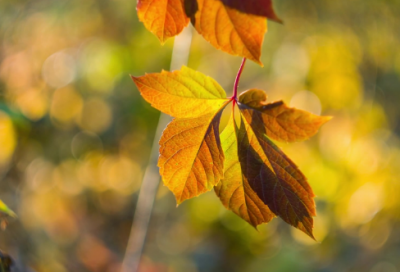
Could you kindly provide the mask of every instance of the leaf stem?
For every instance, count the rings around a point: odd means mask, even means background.
[[[239,69],[235,80],[233,92],[233,97],[232,95],[231,99],[233,102],[234,105],[237,101],[238,86],[239,84],[240,78],[246,62],[246,58],[243,58],[241,65]]]

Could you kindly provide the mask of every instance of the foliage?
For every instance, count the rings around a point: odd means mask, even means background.
[[[240,91],[255,88],[267,90],[269,102],[283,100],[287,106],[336,117],[323,126],[317,134],[308,140],[286,144],[278,142],[279,148],[299,166],[314,191],[318,217],[314,218],[314,235],[318,243],[280,220],[261,225],[256,232],[251,225],[223,207],[218,197],[211,192],[184,202],[177,209],[174,197],[164,185],[159,187],[142,261],[144,271],[208,272],[225,271],[330,272],[343,271],[394,272],[400,270],[400,215],[398,164],[400,157],[400,99],[399,16],[400,2],[364,0],[344,1],[285,0],[274,2],[276,10],[286,24],[282,25],[269,22],[261,57],[264,69],[249,61],[241,77]],[[10,220],[7,231],[0,231],[0,249],[11,254],[18,268],[40,272],[93,271],[118,271],[124,254],[142,175],[147,166],[159,115],[140,95],[127,75],[142,75],[170,69],[173,39],[168,39],[162,47],[157,38],[140,23],[135,12],[136,0],[80,0],[40,1],[4,0],[0,5],[0,197],[18,216],[18,220]],[[232,96],[233,79],[241,60],[217,50],[194,30],[192,38],[187,38],[186,32],[178,38],[192,40],[188,67],[211,76]],[[230,104],[221,116],[221,126],[230,121]]]
[[[162,43],[167,39],[180,33],[184,27],[188,24],[190,19],[198,32],[200,34],[215,47],[233,55],[238,55],[252,60],[262,65],[260,60],[262,44],[266,30],[267,32],[266,17],[281,23],[281,21],[274,12],[272,5],[272,0],[254,0],[246,1],[236,0],[232,1],[228,0],[164,0],[155,2],[151,0],[139,0],[137,8],[139,19],[144,22],[147,29],[155,34]]]
[[[154,107],[163,112],[171,115],[175,118],[164,131],[160,141],[160,155],[158,163],[164,184],[174,193],[178,204],[185,200],[199,195],[216,187],[216,192],[224,205],[255,227],[260,224],[269,222],[276,214],[290,224],[300,229],[313,238],[312,230],[315,213],[314,195],[304,176],[297,167],[268,137],[278,140],[290,142],[304,140],[315,134],[320,126],[331,118],[329,117],[320,117],[307,112],[287,107],[282,101],[266,103],[266,95],[263,91],[254,89],[246,91],[236,98],[237,88],[233,97],[228,100],[221,86],[212,79],[186,67],[179,71],[150,74],[140,77],[132,77],[143,97]],[[231,120],[223,133],[221,142],[219,129],[222,112],[230,102],[234,102]],[[234,108],[237,103],[240,110],[240,126],[236,125],[234,118]],[[245,62],[244,60],[237,78],[237,84]]]

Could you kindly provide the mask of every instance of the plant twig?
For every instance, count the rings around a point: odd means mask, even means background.
[[[152,147],[149,163],[144,175],[136,207],[130,234],[122,266],[122,272],[135,272],[139,271],[140,261],[145,243],[146,238],[154,202],[158,187],[160,178],[157,163],[159,153],[158,142],[163,130],[171,119],[171,117],[161,113],[154,140]],[[192,36],[192,31],[190,27],[188,27],[179,35],[175,39],[171,62],[171,70],[179,69],[183,65],[187,64]]]

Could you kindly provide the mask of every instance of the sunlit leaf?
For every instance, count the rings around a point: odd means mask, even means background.
[[[185,200],[199,195],[210,190],[220,181],[223,176],[223,166],[224,156],[221,145],[219,134],[219,126],[222,109],[229,102],[227,102],[215,112],[193,119],[174,119],[167,127],[164,131],[159,143],[160,145],[160,155],[158,163],[164,184],[173,192],[179,204]]]
[[[189,23],[189,19],[185,13],[183,0],[139,0],[137,5],[137,9],[139,20],[143,22],[146,28],[157,36],[161,43],[163,43],[169,38],[175,36],[181,32]]]
[[[242,93],[239,97],[239,106],[248,123],[251,123],[253,128],[258,131],[264,133],[269,137],[275,140],[290,142],[296,141],[305,140],[316,134],[321,125],[322,125],[332,118],[328,116],[318,116],[311,113],[293,108],[287,107],[284,102],[280,101],[271,103],[266,103],[267,96],[263,90],[252,89]]]
[[[264,35],[267,30],[266,18],[260,16],[249,14],[234,8],[226,5],[221,0],[198,0],[198,9],[194,17],[194,25],[197,31],[208,41],[215,47],[233,55],[241,56],[252,60],[260,64],[261,48],[264,39]]]
[[[231,210],[239,216],[255,227],[260,224],[269,222],[275,216],[268,207],[259,197],[250,185],[246,175],[243,174],[241,164],[239,161],[238,146],[238,141],[241,142],[244,136],[243,130],[239,130],[235,124],[233,115],[232,115],[228,124],[222,133],[221,136],[222,147],[225,155],[224,170],[224,177],[215,188],[215,192],[223,204],[227,209]],[[243,171],[248,171],[245,167]]]
[[[168,72],[164,71],[161,73],[149,74],[139,77],[132,77],[143,97],[147,101],[155,108],[174,117],[181,118],[195,118],[217,110],[226,102],[226,93],[218,83],[213,79],[191,69],[183,66],[180,71]]]
[[[243,135],[238,143],[238,153],[243,174],[248,181],[252,189],[256,192],[259,197],[270,209],[275,214],[291,225],[301,230],[313,238],[312,230],[313,226],[313,218],[316,214],[315,210],[314,195],[311,188],[307,182],[305,177],[294,163],[276,146],[264,135],[258,131],[241,116],[241,124],[239,134]]]

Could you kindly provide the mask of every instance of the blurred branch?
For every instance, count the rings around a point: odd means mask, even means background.
[[[160,178],[157,163],[159,155],[159,151],[158,142],[165,127],[171,121],[171,117],[162,113],[161,113],[152,147],[149,164],[145,172],[135,212],[125,255],[122,266],[122,272],[135,272],[139,270],[140,261],[144,246],[154,202],[158,187]],[[175,38],[170,68],[171,71],[178,69],[183,65],[187,64],[188,60],[192,35],[192,31],[191,26],[185,28],[181,34]]]

